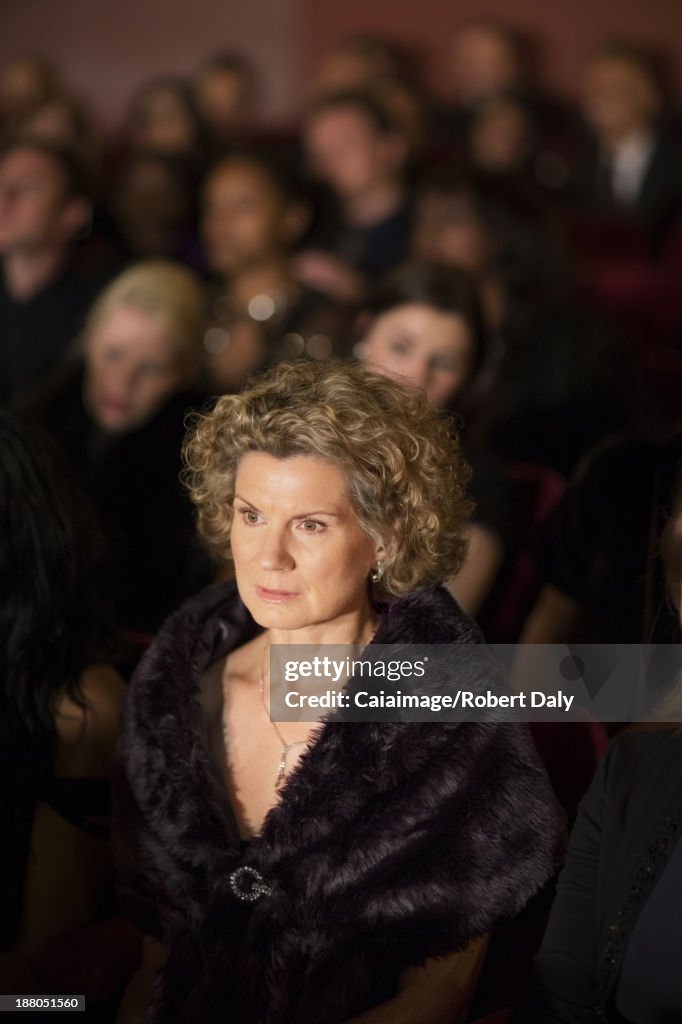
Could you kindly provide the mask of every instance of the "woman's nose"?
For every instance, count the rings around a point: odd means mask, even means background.
[[[263,540],[260,556],[260,567],[269,571],[285,571],[293,568],[294,560],[289,548],[285,531],[273,528],[264,530],[262,536]]]

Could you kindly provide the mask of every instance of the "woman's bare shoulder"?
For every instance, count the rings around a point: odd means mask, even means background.
[[[84,708],[65,693],[58,702],[56,719],[58,746],[55,767],[56,775],[66,777],[105,777],[110,775],[115,747],[119,731],[121,705],[126,689],[123,679],[110,665],[96,664],[86,668],[82,674],[80,684]]]

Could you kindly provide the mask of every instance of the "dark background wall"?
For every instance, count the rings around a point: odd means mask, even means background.
[[[74,88],[89,98],[97,110],[112,122],[137,83],[160,71],[188,72],[202,56],[219,48],[241,49],[257,63],[264,80],[264,103],[267,115],[274,120],[287,119],[300,101],[307,76],[322,52],[349,33],[363,31],[382,33],[419,51],[429,82],[442,91],[445,85],[449,31],[471,16],[492,16],[539,37],[546,76],[560,91],[574,92],[585,54],[600,36],[616,33],[632,36],[644,44],[668,51],[673,61],[678,94],[682,94],[682,0],[516,0],[512,6],[507,0],[386,0],[1,0],[0,5],[0,62],[19,52],[39,49],[55,59],[64,69]]]

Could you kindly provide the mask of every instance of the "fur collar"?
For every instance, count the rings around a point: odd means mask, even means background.
[[[456,949],[518,911],[553,873],[562,847],[561,815],[524,727],[496,723],[344,723],[331,717],[283,786],[280,798],[244,858],[240,851],[235,817],[204,741],[196,690],[203,668],[260,631],[230,585],[221,584],[206,590],[171,619],[139,667],[127,701],[122,749],[125,786],[119,804],[119,828],[132,828],[133,838],[122,847],[136,850],[134,868],[123,863],[123,886],[145,890],[171,952],[157,1001],[156,1020],[197,1018],[228,1004],[237,1008],[234,1020],[262,1024],[343,1020],[390,995],[402,968]],[[393,600],[384,611],[373,643],[468,643],[481,641],[480,633],[442,587]],[[251,904],[238,900],[230,888],[230,874],[243,863],[259,871],[272,892]]]

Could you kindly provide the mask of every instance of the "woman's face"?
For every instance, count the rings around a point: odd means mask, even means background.
[[[241,457],[236,476],[231,546],[240,596],[256,621],[265,627],[289,631],[324,624],[342,626],[344,620],[365,608],[368,601],[368,576],[374,563],[385,551],[363,532],[353,507],[344,474],[335,464],[303,455],[284,459],[253,451]]]
[[[218,168],[210,177],[205,185],[202,222],[202,232],[209,264],[214,271],[224,274],[231,274],[277,256],[282,246],[291,242],[286,206],[263,172],[256,166],[247,162],[235,161]]]
[[[179,358],[178,345],[158,319],[140,308],[130,305],[122,305],[113,309],[90,333],[86,342],[85,404],[90,414],[102,429],[111,433],[125,433],[138,427],[150,419],[167,400],[185,384],[186,372]]]
[[[403,379],[424,390],[429,401],[434,407],[443,407],[462,388],[471,373],[474,358],[473,341],[470,330],[462,317],[437,310],[427,305],[406,304],[388,311],[375,319],[363,341],[362,357],[367,364],[386,375]]]
[[[131,140],[134,146],[166,154],[183,154],[191,151],[197,140],[194,123],[181,98],[173,89],[160,87],[149,91],[139,99],[133,117],[131,132]]]

